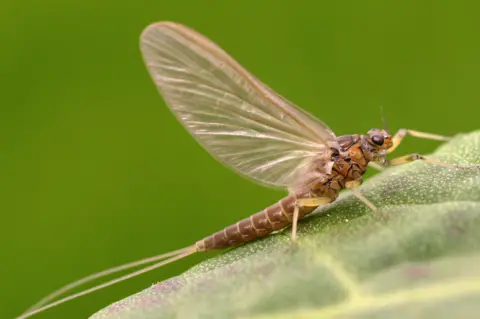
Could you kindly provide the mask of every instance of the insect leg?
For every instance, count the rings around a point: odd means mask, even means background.
[[[462,165],[446,163],[434,158],[428,157],[415,153],[395,158],[391,160],[385,161],[385,165],[389,166],[393,166],[400,165],[412,162],[417,160],[421,160],[428,163],[445,167],[449,168],[462,169],[480,169],[480,164],[466,165]]]
[[[294,210],[293,218],[292,223],[291,242],[294,243],[296,242],[297,226],[299,214],[299,205],[295,205]]]
[[[378,163],[372,161],[368,163],[369,167],[373,168],[379,171],[381,171],[385,170],[385,166]]]
[[[354,180],[356,181],[351,181],[346,183],[346,188],[350,190],[355,197],[356,197],[374,212],[378,211],[377,210],[376,206],[372,203],[364,196],[358,191],[355,189],[360,186],[361,182],[361,180]]]
[[[291,238],[292,242],[296,242],[297,227],[299,216],[299,212],[301,207],[315,207],[327,204],[331,202],[333,200],[329,197],[315,197],[313,198],[304,198],[298,199],[296,200],[296,204],[294,208],[294,212],[292,222],[292,229]]]
[[[440,135],[429,133],[422,132],[408,129],[401,129],[393,136],[392,140],[393,144],[387,151],[387,153],[390,153],[394,151],[402,141],[405,136],[408,135],[419,138],[434,140],[443,141],[447,141],[451,140],[451,137],[448,137]]]

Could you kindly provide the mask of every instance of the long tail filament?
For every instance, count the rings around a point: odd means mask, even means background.
[[[43,311],[54,307],[69,301],[123,281],[150,271],[188,256],[196,252],[195,246],[191,246],[174,251],[164,254],[147,258],[108,269],[88,276],[67,285],[57,290],[43,298],[38,302],[27,310],[21,315],[14,319],[24,319]],[[81,285],[91,281],[111,274],[142,265],[154,262],[160,260],[162,261],[123,276],[104,283],[74,294],[68,296],[48,304],[47,303],[59,296]]]

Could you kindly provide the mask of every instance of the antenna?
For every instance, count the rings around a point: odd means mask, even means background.
[[[386,119],[384,109],[382,104],[380,107],[382,120],[383,124],[385,130],[390,134],[390,132]]]

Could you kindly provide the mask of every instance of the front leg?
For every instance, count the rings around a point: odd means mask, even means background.
[[[393,144],[387,151],[388,155],[389,154],[395,150],[402,141],[405,136],[409,135],[414,137],[433,140],[442,141],[447,141],[451,140],[451,137],[448,137],[440,135],[429,133],[412,130],[406,129],[401,129],[393,136],[392,140]]]
[[[480,164],[466,165],[462,165],[446,163],[434,158],[424,156],[416,153],[411,154],[395,158],[391,160],[386,160],[383,164],[387,166],[394,166],[406,164],[414,161],[421,160],[428,163],[445,167],[449,168],[462,169],[480,169]]]

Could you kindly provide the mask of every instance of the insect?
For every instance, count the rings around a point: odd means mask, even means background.
[[[200,144],[215,158],[241,175],[265,186],[287,189],[289,195],[261,211],[197,242],[193,245],[179,250],[109,269],[89,276],[72,283],[52,293],[33,306],[18,318],[26,318],[65,302],[159,267],[197,252],[202,252],[236,246],[292,225],[291,240],[296,241],[297,221],[310,213],[319,206],[328,204],[336,200],[342,188],[348,189],[375,213],[376,207],[357,190],[369,165],[378,167],[399,165],[419,160],[436,165],[459,169],[479,169],[480,165],[463,166],[445,163],[416,153],[388,160],[387,155],[394,151],[406,135],[433,140],[448,141],[449,137],[406,129],[402,129],[392,136],[387,129],[372,129],[363,135],[349,135],[337,136],[322,122],[276,93],[249,73],[222,49],[202,35],[182,25],[170,22],[161,22],[148,26],[141,35],[141,50],[148,70],[160,93],[176,117]],[[80,285],[101,277],[145,264],[154,264],[147,267],[97,286],[52,302],[55,298]]]

